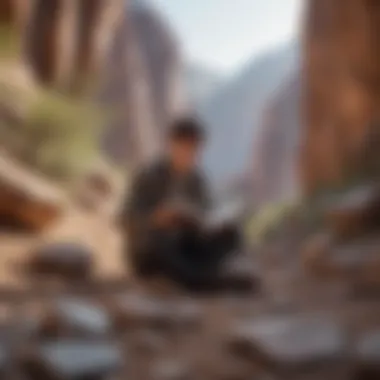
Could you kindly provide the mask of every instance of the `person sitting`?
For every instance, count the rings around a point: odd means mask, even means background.
[[[207,216],[211,206],[207,183],[198,166],[198,159],[205,141],[205,131],[195,118],[184,118],[177,121],[169,128],[166,151],[163,156],[139,170],[133,182],[122,212],[122,222],[125,227],[126,249],[125,255],[130,266],[139,277],[162,275],[189,289],[204,289],[216,286],[221,281],[221,269],[227,257],[238,249],[240,241],[238,228],[232,224],[211,227],[206,225]]]

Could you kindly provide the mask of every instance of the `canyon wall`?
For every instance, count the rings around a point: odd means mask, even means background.
[[[0,11],[1,23],[16,29],[16,33],[21,44],[23,61],[27,63],[31,70],[32,75],[41,83],[65,91],[78,90],[85,82],[95,78],[103,63],[111,40],[123,14],[124,0],[33,0],[29,1],[17,0],[1,0]]]
[[[184,111],[185,107],[184,89],[182,83],[182,64],[181,55],[173,32],[158,12],[141,0],[44,0],[22,1],[0,0],[0,22],[15,31],[21,44],[18,62],[29,69],[30,76],[38,84],[69,95],[80,95],[84,92],[102,105],[108,107],[111,121],[107,122],[101,142],[102,152],[118,164],[135,163],[145,160],[158,153],[162,146],[165,128],[169,121]]]
[[[152,95],[146,63],[143,58],[136,36],[136,32],[131,23],[132,14],[126,11],[122,25],[118,30],[113,44],[104,74],[104,79],[101,94],[101,102],[114,109],[114,119],[106,126],[102,140],[103,150],[113,161],[120,164],[137,163],[148,158],[159,150],[159,131],[154,122],[154,110],[152,102]]]
[[[101,96],[103,102],[117,109],[115,113],[116,117],[107,127],[103,139],[103,147],[107,155],[119,164],[129,163],[134,165],[147,160],[159,153],[164,141],[166,126],[171,120],[185,111],[186,107],[185,93],[181,79],[183,66],[180,51],[173,32],[156,10],[147,5],[142,1],[136,0],[131,2],[129,7],[124,17],[123,25],[118,30],[107,65],[103,90]]]
[[[156,125],[163,131],[165,130],[168,120],[174,116],[182,113],[186,106],[186,100],[184,96],[184,80],[183,82],[184,70],[182,58],[175,32],[171,28],[167,21],[159,13],[156,9],[135,1],[131,8],[131,18],[132,26],[135,30],[138,44],[140,46],[141,54],[147,66],[147,73],[151,87],[152,96]]]
[[[380,47],[378,40],[380,29],[380,3],[375,0],[309,0],[305,18],[303,48],[304,53],[303,68],[305,80],[303,103],[305,128],[302,137],[302,145],[300,161],[303,190],[308,195],[322,188],[334,186],[359,178],[378,176],[379,172],[375,165],[379,160],[379,141],[378,137],[380,125],[379,112],[380,78]]]
[[[268,103],[265,111],[262,116],[262,120],[255,139],[253,150],[254,154],[253,161],[252,186],[254,194],[254,202],[259,205],[271,202],[287,201],[295,198],[298,193],[298,143],[300,128],[299,105],[300,97],[301,79],[299,73],[295,73],[287,80],[277,93]]]
[[[251,163],[252,142],[257,129],[260,125],[260,117],[269,99],[273,97],[281,84],[294,70],[297,65],[299,56],[299,47],[297,43],[292,42],[252,59],[237,76],[223,84],[216,92],[200,109],[200,114],[208,128],[209,141],[204,156],[204,166],[215,188],[220,188],[241,174]]]

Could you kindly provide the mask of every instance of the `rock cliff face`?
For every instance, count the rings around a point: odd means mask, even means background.
[[[135,163],[146,160],[157,153],[162,145],[166,124],[185,109],[184,91],[182,85],[181,76],[182,66],[180,53],[172,32],[155,10],[141,1],[135,1],[130,3],[126,10],[123,24],[117,33],[105,75],[105,83],[102,95],[103,101],[113,107],[117,106],[116,119],[107,127],[103,145],[106,152],[113,160],[119,163],[131,162]]]
[[[112,107],[112,111],[115,117],[107,128],[102,142],[106,154],[119,163],[144,160],[157,153],[161,146],[165,127],[169,120],[182,112],[185,107],[184,91],[182,87],[182,67],[180,54],[173,33],[157,12],[141,0],[128,1],[118,0],[52,0],[18,1],[2,0],[0,7],[0,21],[17,28],[22,45],[22,61],[26,63],[37,83],[67,93],[76,93],[88,89],[88,85],[100,84],[100,97],[105,104]],[[91,92],[98,94],[98,89],[90,88]]]
[[[189,107],[197,112],[200,112],[205,103],[209,101],[214,96],[223,85],[226,80],[225,76],[212,69],[210,69],[198,64],[190,63],[185,69],[185,84]]]
[[[2,0],[0,3],[0,24],[11,24],[13,27],[22,29],[24,27],[31,8],[31,2],[19,0]]]
[[[0,4],[0,21],[3,27],[10,28],[16,31],[17,37],[21,43],[23,61],[27,62],[30,67],[32,73],[40,83],[62,90],[70,90],[77,89],[87,80],[97,73],[107,53],[109,45],[122,14],[123,0],[79,0],[36,0],[32,1],[14,0],[2,0]]]
[[[159,147],[159,129],[154,126],[152,96],[146,63],[143,59],[134,28],[131,23],[131,14],[125,11],[123,23],[117,32],[107,65],[101,96],[101,101],[115,110],[115,117],[110,124],[106,127],[103,139],[103,149],[115,162],[123,164],[131,161],[136,162],[147,159],[151,154],[155,154]]]
[[[123,0],[114,0],[84,0],[77,1],[69,0],[36,0],[30,11],[30,25],[25,36],[26,56],[37,78],[45,84],[57,86],[62,89],[77,90],[84,82],[94,78],[105,58],[112,38],[121,18],[123,7]]]
[[[348,0],[343,3],[337,0],[310,0],[307,9],[304,40],[304,53],[305,94],[303,107],[305,111],[304,118],[306,128],[303,138],[301,162],[303,187],[306,193],[311,193],[321,188],[342,183],[359,176],[378,175],[378,170],[372,166],[378,159],[379,144],[373,141],[379,130],[380,60],[380,48],[378,42],[378,36],[380,32],[380,2],[371,0]]]
[[[135,0],[131,5],[131,19],[132,25],[135,30],[137,41],[147,68],[147,75],[151,86],[152,100],[155,116],[155,123],[160,129],[164,131],[168,120],[182,112],[185,106],[183,77],[184,73],[182,58],[178,46],[175,33],[155,9]]]
[[[300,127],[299,112],[299,108],[301,80],[298,72],[292,76],[282,87],[269,103],[264,113],[261,126],[257,132],[253,150],[254,154],[253,163],[253,177],[254,201],[258,204],[269,202],[283,201],[291,199],[297,195],[298,183],[297,171],[298,163],[298,142]]]
[[[250,161],[253,135],[260,122],[260,116],[267,102],[275,93],[283,81],[292,73],[298,62],[298,46],[290,44],[253,60],[238,76],[222,86],[206,103],[200,112],[208,127],[209,141],[205,154],[204,164],[205,168],[216,187],[222,186],[245,170]],[[231,151],[233,146],[233,155]]]

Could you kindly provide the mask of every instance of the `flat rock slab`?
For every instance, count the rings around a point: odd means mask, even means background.
[[[62,193],[48,182],[39,176],[33,174],[20,166],[10,158],[0,154],[0,217],[9,218],[13,221],[16,221],[28,228],[39,231],[48,226],[62,215],[65,201]]]
[[[380,378],[380,329],[366,333],[360,338],[356,348],[356,355],[358,363],[358,373],[363,374],[363,378],[367,378],[364,375],[371,374],[374,379],[376,374],[376,378]]]
[[[188,365],[179,361],[173,360],[164,360],[160,361],[153,366],[152,378],[156,380],[192,380],[192,375],[191,370]]]
[[[221,278],[222,285],[221,283],[222,290],[230,291],[240,293],[249,293],[257,291],[260,289],[260,281],[257,269],[254,266],[251,258],[243,256],[244,257],[238,257],[230,261],[228,261],[222,271]]]
[[[329,234],[321,234],[313,237],[305,244],[301,253],[304,267],[307,271],[317,276],[343,280],[348,283],[375,286],[380,285],[380,240],[379,236],[373,235],[364,236],[345,243],[334,242]]]
[[[319,317],[314,315],[302,315],[298,316],[281,316],[264,318],[247,323],[238,325],[231,337],[231,348],[256,360],[266,365],[292,370],[298,370],[306,368],[317,368],[322,364],[332,363],[341,360],[345,351],[345,335],[339,325],[323,316]]]
[[[362,186],[351,190],[342,196],[326,209],[326,221],[329,228],[337,238],[350,238],[359,235],[370,228],[380,227],[379,223],[380,203],[380,191],[378,187],[369,185],[367,186]]]
[[[171,318],[174,324],[186,327],[197,327],[201,324],[203,315],[203,311],[202,307],[198,304],[189,300],[183,300],[185,301],[172,302],[172,304],[166,305],[172,310]]]
[[[121,370],[123,363],[121,352],[116,345],[109,343],[101,343],[71,340],[58,340],[54,342],[46,343],[34,348],[33,352],[24,360],[24,368],[29,379],[34,380],[72,380],[95,379],[104,379],[108,376],[116,374]]]
[[[29,266],[31,273],[42,275],[56,276],[68,279],[74,279],[79,280],[87,278],[90,274],[92,267],[92,263],[93,255],[91,250],[87,247],[83,245],[74,243],[54,243],[42,246],[31,253],[32,257]]]
[[[106,310],[106,309],[94,303],[79,299],[63,298],[54,302],[47,309],[40,320],[40,326],[39,331],[42,336],[79,337],[89,337],[94,338],[109,335],[112,330],[112,326],[111,319]]]
[[[332,274],[344,276],[349,279],[367,282],[380,283],[380,239],[377,237],[366,238],[358,239],[350,243],[340,245],[331,250],[331,253],[325,257],[326,261],[325,262],[326,266]]]
[[[116,321],[116,325],[121,328],[138,327],[172,328],[178,326],[190,326],[197,325],[200,321],[202,313],[201,309],[191,302],[169,302],[162,300],[134,294],[119,298],[115,303],[114,308],[114,313]]]
[[[116,319],[116,325],[121,328],[129,327],[144,326],[148,325],[157,326],[167,325],[170,319],[170,311],[161,303],[153,299],[133,294],[118,299],[115,303],[115,310],[114,314]]]

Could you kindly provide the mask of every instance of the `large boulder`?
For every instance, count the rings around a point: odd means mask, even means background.
[[[53,186],[41,178],[30,173],[27,170],[20,167],[10,159],[0,155],[0,218],[5,223],[10,222],[27,228],[34,231],[40,231],[45,228],[58,219],[62,212],[64,207],[64,196]]]
[[[362,186],[353,189],[344,194],[340,199],[334,201],[332,205],[329,205],[326,211],[326,223],[336,238],[351,238],[359,235],[366,231],[380,228],[380,192],[377,186]]]
[[[358,342],[355,350],[358,368],[357,369],[357,379],[374,379],[379,378],[380,374],[380,330],[373,330],[375,331],[370,331],[361,336]]]
[[[51,276],[65,279],[78,280],[82,280],[88,278],[91,272],[92,266],[93,252],[88,248],[80,244],[72,243],[51,243],[37,248],[32,252],[29,264],[30,273],[51,277]]]

